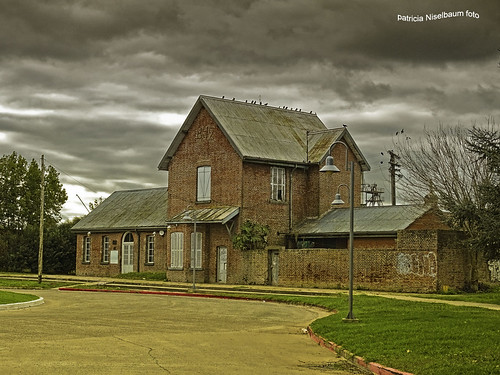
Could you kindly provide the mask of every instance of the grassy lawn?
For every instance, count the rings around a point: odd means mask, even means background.
[[[342,318],[347,315],[347,303],[341,301],[339,313],[318,320],[311,324],[314,331],[321,336],[370,361],[374,361],[384,365],[417,374],[435,375],[440,374],[500,374],[500,353],[498,349],[500,334],[500,312],[477,308],[459,307],[442,304],[430,304],[387,299],[362,295],[355,297],[354,315],[362,321],[352,324],[342,323]]]
[[[40,285],[37,280],[19,279],[8,279],[0,278],[0,288],[7,289],[46,289],[57,288],[68,285],[68,282],[42,281]]]
[[[114,277],[119,279],[138,280],[159,281],[167,281],[165,272],[132,272],[130,273],[120,274]]]
[[[33,295],[16,293],[7,291],[0,291],[0,304],[6,304],[31,301],[39,298]]]
[[[426,298],[431,298],[438,299],[459,301],[478,302],[483,303],[496,304],[500,305],[500,286],[497,286],[486,292],[469,293],[447,294],[416,294],[411,296]]]

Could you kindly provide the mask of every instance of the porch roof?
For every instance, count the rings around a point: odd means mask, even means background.
[[[225,206],[221,207],[206,208],[196,209],[188,209],[173,217],[167,221],[167,224],[182,224],[194,222],[195,218],[197,223],[218,223],[225,224],[239,214],[239,207],[231,206]],[[187,220],[183,218],[188,215],[192,220]]]

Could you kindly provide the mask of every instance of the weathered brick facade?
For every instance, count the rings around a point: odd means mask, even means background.
[[[115,276],[121,273],[122,251],[122,241],[125,234],[129,232],[118,232],[101,233],[91,233],[90,236],[82,234],[77,234],[76,271],[76,275],[103,276]],[[166,237],[159,234],[159,232],[150,231],[148,232],[130,232],[133,236],[133,272],[156,272],[165,271],[166,267]],[[154,236],[154,258],[153,262],[148,262],[147,255],[147,236]],[[84,261],[84,241],[86,237],[90,237],[91,241],[90,261]],[[103,261],[103,238],[108,236],[109,242],[109,250],[110,252],[108,261]],[[112,261],[112,251],[116,252],[116,262]]]
[[[156,230],[92,231],[90,259],[84,260],[84,243],[86,235],[83,229],[78,233],[76,274],[109,276],[132,271],[165,271],[168,281],[192,283],[191,252],[191,235],[194,231],[194,220],[186,221],[183,217],[188,213],[195,218],[203,212],[213,213],[227,207],[233,216],[197,219],[197,232],[201,234],[201,266],[195,270],[197,283],[262,284],[335,288],[348,286],[348,229],[339,229],[339,222],[329,222],[321,227],[321,221],[331,214],[339,213],[349,206],[350,171],[346,170],[346,147],[338,142],[332,147],[332,156],[340,172],[329,174],[319,172],[331,145],[339,141],[347,145],[347,161],[354,161],[354,207],[360,207],[363,174],[369,167],[345,128],[334,129],[331,137],[323,136],[328,132],[315,116],[299,114],[301,120],[297,122],[293,111],[237,102],[233,113],[232,101],[200,97],[158,167],[168,171],[168,189],[165,204],[150,209],[165,212],[164,218],[157,219]],[[467,261],[453,240],[455,236],[431,209],[407,222],[408,215],[401,215],[396,229],[367,232],[367,226],[354,236],[354,283],[356,288],[417,292],[463,287]],[[269,226],[266,249],[244,251],[233,248],[232,239],[246,220]],[[254,130],[257,123],[274,132],[286,131],[287,141],[278,145],[291,148],[273,154],[290,154],[290,160],[271,158],[262,128]],[[199,167],[210,167],[210,199],[197,200]],[[122,268],[123,240],[128,231],[133,235],[133,268]],[[278,200],[273,196],[272,171],[279,167],[284,177]],[[155,252],[154,265],[147,262],[147,237],[155,233]],[[102,262],[102,236],[108,236],[113,260]],[[305,231],[300,242],[297,227],[314,217],[310,237]],[[307,129],[319,130],[320,138],[309,150],[309,138],[304,138]],[[346,203],[339,210],[331,210],[331,203],[338,191]],[[244,126],[233,128],[215,115],[214,111],[238,124],[243,120]],[[487,280],[491,271],[483,260],[479,271],[481,279]],[[378,222],[399,220],[382,216],[372,220]],[[498,265],[490,265],[497,276]],[[274,118],[279,129],[272,130]],[[302,122],[309,123],[310,128],[303,127]],[[248,118],[241,119],[241,113],[246,113]],[[319,231],[324,231],[323,235],[313,236]]]
[[[168,217],[172,218],[188,209],[199,209],[221,206],[239,206],[239,214],[233,225],[232,234],[237,233],[240,224],[247,220],[271,227],[268,239],[269,246],[285,246],[285,236],[295,224],[307,217],[316,217],[328,209],[339,185],[348,185],[350,172],[346,170],[345,160],[346,150],[341,144],[334,146],[332,154],[342,172],[330,175],[320,173],[318,164],[287,164],[270,161],[243,160],[206,108],[201,108],[188,129],[168,165],[169,177]],[[256,261],[249,259],[249,255],[233,248],[230,236],[222,224],[198,225],[197,231],[202,232],[203,244],[203,269],[196,272],[197,281],[215,282],[217,273],[217,248],[223,246],[228,247],[227,282],[242,283],[268,283],[268,255],[258,256],[262,265],[258,266]],[[211,196],[208,202],[196,202],[197,168],[202,166],[211,166]],[[285,169],[285,189],[283,201],[271,200],[271,169],[274,165]],[[167,279],[174,281],[192,281],[192,274],[188,251],[184,260],[185,264],[182,269],[167,269]],[[355,193],[356,205],[359,205],[361,198],[361,167],[355,163]],[[190,249],[190,234],[193,229],[193,224],[175,224],[185,232],[185,249]],[[349,160],[355,159],[355,155],[348,149]],[[172,255],[167,247],[167,266]],[[343,194],[348,197],[346,189]]]

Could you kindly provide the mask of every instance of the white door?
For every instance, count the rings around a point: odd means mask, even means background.
[[[222,283],[226,283],[227,279],[227,247],[221,246],[220,245],[217,249],[217,282]]]
[[[133,250],[134,246],[133,237],[129,232],[124,238],[122,245],[122,273],[126,273],[133,272]]]

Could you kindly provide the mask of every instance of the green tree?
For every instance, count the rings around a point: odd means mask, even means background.
[[[24,180],[27,164],[25,159],[14,152],[10,155],[4,156],[0,159],[0,224],[4,229],[13,230],[17,230],[22,228],[21,219],[21,208],[19,202],[20,197],[23,195],[24,187]]]
[[[74,273],[75,269],[76,247],[76,234],[71,232],[71,228],[82,218],[74,218],[74,219],[62,222],[55,226],[52,226],[47,232],[45,241],[44,262],[44,272],[51,274],[67,274]]]
[[[89,202],[88,205],[88,206],[90,210],[91,211],[98,207],[103,201],[103,198],[101,197],[97,198],[93,202]]]
[[[488,259],[496,259],[500,258],[500,160],[500,134],[497,130],[474,127],[470,132],[471,136],[467,143],[470,150],[476,154],[480,162],[485,163],[492,177],[481,182],[479,186],[480,200],[479,209],[477,213],[477,218],[479,230],[478,235],[474,240],[476,246],[483,249]]]
[[[37,270],[39,231],[41,176],[41,171],[36,161],[32,160],[29,164],[24,157],[14,152],[10,155],[4,155],[0,160],[0,269],[16,271],[33,271]],[[44,185],[45,192],[44,217],[44,225],[46,234],[57,228],[57,224],[61,219],[61,210],[68,197],[59,179],[58,172],[50,165],[45,172]]]
[[[439,206],[442,210],[443,217],[451,228],[463,232],[465,236],[461,246],[467,256],[469,268],[466,274],[466,289],[477,290],[478,286],[478,260],[480,254],[489,255],[485,247],[489,230],[484,212],[493,209],[487,200],[494,185],[495,175],[491,168],[491,155],[481,154],[481,150],[485,151],[489,144],[482,141],[477,130],[467,130],[460,126],[450,127],[440,126],[434,130],[425,129],[424,137],[419,140],[399,139],[395,148],[401,159],[402,171],[405,178],[400,182],[403,199],[409,203],[420,204],[424,201],[424,197],[431,196],[435,197]],[[481,129],[489,129],[495,133],[495,124],[490,123]]]

